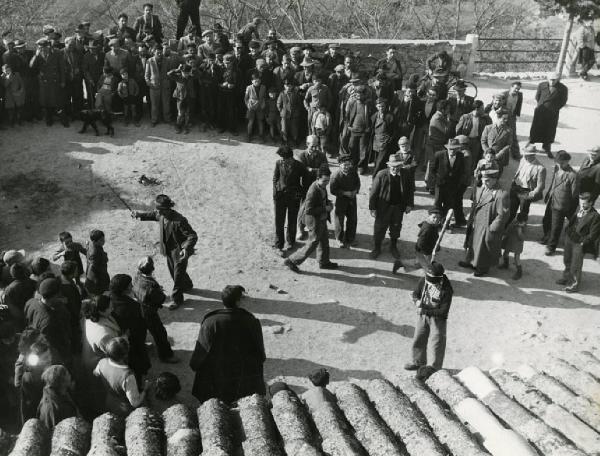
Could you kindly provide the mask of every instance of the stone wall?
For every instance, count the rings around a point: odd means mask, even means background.
[[[405,71],[405,75],[416,73],[423,74],[425,67],[425,62],[429,56],[442,50],[446,50],[454,59],[455,66],[462,60],[468,65],[471,54],[471,43],[464,41],[407,40],[346,39],[342,40],[283,40],[287,47],[295,45],[302,46],[306,44],[312,44],[318,55],[325,52],[329,43],[338,43],[342,54],[358,54],[362,65],[368,70],[372,70],[375,66],[377,60],[385,56],[385,52],[390,45],[396,46]]]

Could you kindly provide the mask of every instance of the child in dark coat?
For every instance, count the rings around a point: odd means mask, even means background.
[[[428,218],[419,224],[419,231],[415,245],[415,267],[424,269],[426,271],[431,263],[432,254],[439,237],[439,229],[442,219],[440,210],[436,208],[433,208],[428,211]],[[399,268],[402,267],[402,263],[398,260],[396,260],[393,269],[393,273],[396,273]]]
[[[191,108],[194,104],[195,96],[194,79],[191,66],[187,64],[182,64],[176,69],[170,70],[167,74],[169,78],[175,81],[176,86],[172,96],[176,100],[178,115],[177,114],[176,132],[180,134],[183,130],[187,135],[190,131],[191,122],[190,119]]]
[[[125,126],[129,124],[130,120],[134,120],[136,126],[140,126],[138,119],[137,111],[138,99],[140,91],[139,87],[135,79],[130,79],[126,68],[122,68],[120,71],[121,76],[121,80],[118,84],[117,93],[123,102]]]

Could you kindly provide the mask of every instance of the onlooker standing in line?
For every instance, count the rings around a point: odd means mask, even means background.
[[[564,266],[563,277],[555,282],[560,285],[566,285],[564,291],[571,293],[578,292],[581,284],[583,262],[585,254],[592,254],[595,259],[598,255],[598,246],[600,238],[600,214],[594,209],[592,195],[588,192],[579,194],[579,208],[576,214],[571,217],[566,233],[563,262]]]
[[[339,158],[340,168],[331,178],[330,189],[332,195],[336,196],[334,215],[334,229],[336,239],[340,248],[346,248],[355,245],[355,241],[357,222],[357,202],[356,197],[360,189],[361,183],[358,175],[352,164],[351,156],[345,155]]]
[[[549,189],[544,198],[546,205],[546,209],[543,217],[542,224],[544,234],[540,242],[542,245],[546,245],[545,255],[549,256],[553,255],[558,244],[562,231],[565,218],[570,219],[578,204],[577,174],[570,165],[571,156],[565,151],[561,149],[557,154]]]
[[[536,156],[537,150],[534,144],[530,144],[525,147],[523,155],[518,168],[512,182],[510,190],[510,211],[509,222],[519,213],[523,214],[527,220],[531,203],[542,199],[545,185],[546,174],[546,170],[542,164],[538,161]]]
[[[559,118],[559,111],[566,105],[568,98],[568,88],[560,82],[560,75],[557,73],[550,73],[547,77],[547,81],[541,82],[538,86],[535,98],[537,103],[534,113],[533,120],[531,125],[529,143],[542,143],[543,150],[545,151],[549,158],[553,158],[551,150],[551,145],[554,141]]]

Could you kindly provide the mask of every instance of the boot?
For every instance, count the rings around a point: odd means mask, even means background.
[[[373,249],[370,253],[369,255],[370,259],[375,259],[380,255],[381,251],[381,243],[376,243]]]
[[[391,240],[390,251],[392,255],[395,259],[399,259],[400,258],[400,254],[397,248],[397,239],[393,239]]]
[[[520,266],[516,266],[516,270],[512,277],[512,280],[519,280],[522,276],[522,266],[518,265]]]
[[[509,265],[509,261],[508,257],[503,257],[501,262],[498,267],[498,269],[508,269]]]

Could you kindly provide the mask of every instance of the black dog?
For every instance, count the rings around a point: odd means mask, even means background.
[[[80,115],[83,122],[82,129],[78,132],[82,134],[86,132],[88,126],[91,125],[95,132],[95,136],[99,136],[99,133],[96,122],[99,121],[107,128],[106,134],[112,137],[114,136],[114,129],[112,125],[112,115],[110,112],[103,109],[87,109],[81,111]]]

